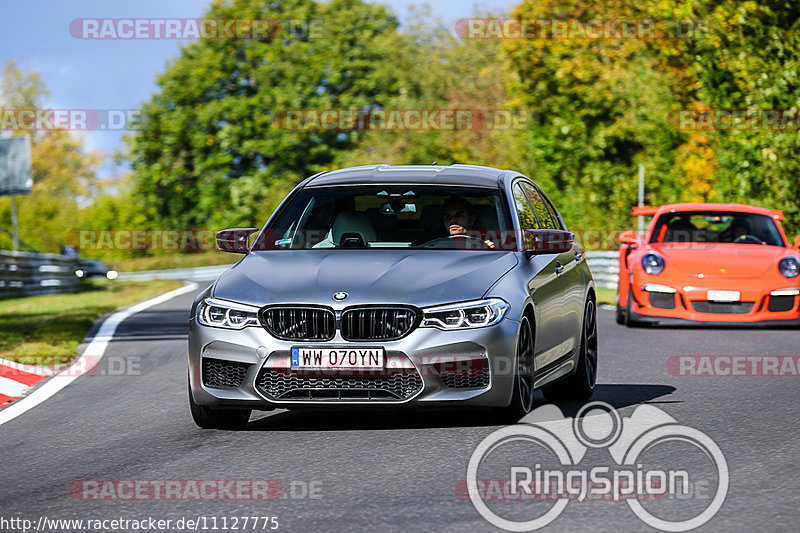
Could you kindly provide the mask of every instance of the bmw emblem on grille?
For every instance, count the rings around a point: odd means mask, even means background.
[[[348,292],[341,291],[339,292],[334,293],[333,298],[334,300],[338,301],[342,301],[346,300],[349,296]]]

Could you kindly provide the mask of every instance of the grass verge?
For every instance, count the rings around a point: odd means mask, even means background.
[[[0,300],[0,357],[27,364],[46,365],[56,365],[65,363],[76,357],[78,346],[96,319],[108,313],[182,286],[183,282],[162,280],[139,282],[102,281],[86,281],[78,293],[45,295]]]
[[[103,261],[110,267],[120,272],[129,272],[201,267],[233,264],[242,257],[239,255],[216,251],[207,252],[164,253],[157,255],[134,258],[110,258]]]
[[[616,289],[611,289],[599,287],[596,287],[595,290],[596,291],[597,303],[600,304],[616,305],[617,293]]]

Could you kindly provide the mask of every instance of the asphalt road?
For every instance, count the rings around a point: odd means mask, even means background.
[[[0,427],[0,531],[18,531],[8,519],[74,519],[171,519],[207,517],[197,530],[213,530],[212,516],[217,518],[217,531],[223,531],[223,517],[246,516],[276,516],[281,531],[497,531],[455,490],[464,479],[471,454],[480,441],[498,428],[487,414],[451,412],[275,412],[255,414],[245,432],[198,430],[189,416],[186,388],[186,351],[187,311],[193,295],[187,294],[133,316],[121,324],[97,375],[82,377],[39,406]],[[798,377],[687,377],[670,374],[666,363],[672,355],[798,355],[798,330],[724,329],[626,329],[615,324],[612,310],[600,309],[600,377],[594,399],[610,403],[628,418],[640,403],[660,408],[679,422],[707,434],[724,453],[730,472],[730,487],[722,508],[700,531],[797,531],[800,514],[800,433],[797,422],[800,400]],[[282,486],[281,497],[270,501],[161,501],[145,500],[86,501],[70,494],[71,483],[78,480],[271,479]],[[570,503],[546,531],[653,531],[623,501],[585,501]],[[667,449],[656,461],[677,467],[692,464],[684,451]],[[589,450],[583,461],[591,466],[612,462],[606,450]],[[524,516],[519,501],[497,506],[516,506],[509,515]],[[573,415],[581,405],[566,404],[563,411]],[[671,513],[699,504],[688,500]]]

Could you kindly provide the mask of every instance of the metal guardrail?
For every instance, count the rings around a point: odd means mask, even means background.
[[[0,250],[0,298],[6,298],[18,296],[69,292],[77,290],[81,280],[75,276],[74,271],[78,263],[78,258],[53,254],[4,251]]]
[[[619,255],[619,251],[593,251],[586,253],[586,259],[592,273],[597,286],[610,289],[617,289],[618,283],[619,267],[618,259]]]
[[[81,282],[74,274],[79,259],[55,254],[39,254],[33,253],[0,251],[0,298],[23,295],[44,294],[75,291]],[[224,265],[179,269],[120,273],[118,280],[142,281],[158,279],[196,281],[213,281],[233,265]],[[605,288],[616,289],[618,280],[618,251],[593,251],[586,254],[587,260],[597,285]]]

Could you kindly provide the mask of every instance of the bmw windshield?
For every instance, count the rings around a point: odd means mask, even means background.
[[[512,250],[517,247],[507,205],[499,189],[489,188],[434,185],[355,185],[348,186],[308,187],[294,195],[270,223],[255,245],[256,250],[357,249],[371,248],[462,249],[479,251]]]

